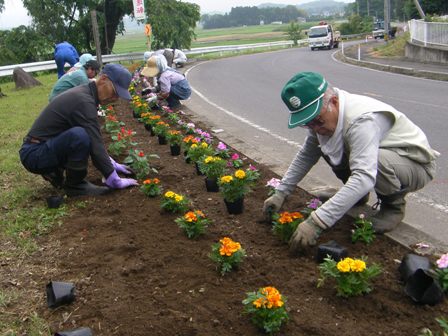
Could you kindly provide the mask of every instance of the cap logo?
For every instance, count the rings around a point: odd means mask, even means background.
[[[324,78],[323,81],[319,87],[318,86],[318,91],[322,91],[323,87],[324,88],[326,81]]]
[[[290,103],[293,108],[299,108],[301,104],[301,99],[296,96],[292,96],[289,100]]]

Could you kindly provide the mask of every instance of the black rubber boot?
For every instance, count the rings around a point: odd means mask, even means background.
[[[338,190],[334,188],[327,188],[329,189],[320,190],[316,192],[313,193],[315,197],[319,198],[323,203],[325,202],[336,194]],[[359,206],[364,205],[369,201],[369,193],[368,193],[360,199],[355,205],[355,206]]]
[[[402,192],[395,194],[386,196],[377,194],[378,198],[380,202],[380,210],[372,218],[372,222],[375,232],[380,234],[394,230],[401,222],[405,215],[405,210],[406,202],[404,197],[408,193]]]
[[[46,174],[42,174],[42,177],[47,181],[51,183],[53,187],[60,189],[62,189],[64,184],[64,171],[62,168],[58,168],[54,171]]]
[[[102,195],[107,193],[111,190],[107,187],[97,186],[85,180],[85,178],[87,175],[87,162],[68,162],[66,165],[66,181],[64,185],[64,189],[68,197],[81,196],[93,196]]]

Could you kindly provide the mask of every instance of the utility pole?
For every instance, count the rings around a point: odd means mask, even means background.
[[[390,0],[384,0],[384,24],[385,36],[389,37],[390,27]]]
[[[369,0],[366,0],[367,4],[367,16],[370,16],[370,9]]]
[[[422,9],[420,5],[418,0],[414,0],[415,5],[422,19],[425,19],[425,14]]]
[[[93,30],[93,34],[96,50],[97,61],[98,61],[101,67],[102,67],[102,59],[100,41],[98,27],[96,12],[96,10],[92,10],[91,13],[92,26]]]

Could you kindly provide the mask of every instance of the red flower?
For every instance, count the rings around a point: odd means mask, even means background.
[[[143,151],[140,151],[138,154],[139,157],[144,157],[144,155]]]

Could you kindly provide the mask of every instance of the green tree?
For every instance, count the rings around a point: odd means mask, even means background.
[[[286,34],[293,42],[294,46],[298,46],[298,42],[296,42],[300,39],[301,31],[300,25],[296,22],[295,21],[291,21],[288,27]]]
[[[3,11],[4,7],[4,0],[0,0],[0,13]]]
[[[122,33],[124,29],[122,23],[122,19],[125,14],[130,14],[133,8],[131,0],[61,0],[57,1],[49,0],[23,0],[23,4],[28,11],[33,20],[33,27],[44,36],[54,43],[58,43],[62,41],[68,41],[76,47],[79,52],[93,52],[94,49],[90,11],[96,9],[99,29],[102,53],[108,53],[112,50],[117,33]]]
[[[200,18],[200,9],[198,5],[190,3],[173,0],[146,0],[145,4],[145,8],[147,12],[148,21],[151,25],[154,38],[152,42],[152,48],[157,49],[171,47],[182,49],[189,49],[192,41],[196,36],[194,32],[196,25]]]

